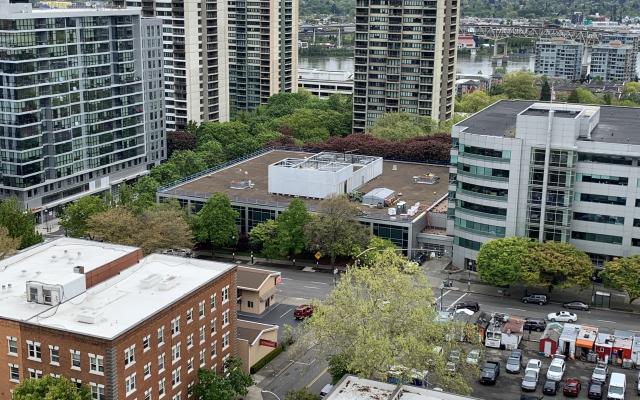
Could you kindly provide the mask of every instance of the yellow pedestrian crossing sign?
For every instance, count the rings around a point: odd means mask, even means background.
[[[316,256],[314,257],[318,260],[321,258],[322,254],[318,251],[317,251],[314,256]]]

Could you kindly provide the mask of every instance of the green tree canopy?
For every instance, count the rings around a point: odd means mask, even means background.
[[[381,238],[377,236],[372,236],[364,247],[356,246],[353,250],[354,261],[356,265],[369,265],[377,259],[379,253],[388,250],[395,250],[396,246],[389,240]]]
[[[477,258],[477,270],[480,277],[483,281],[496,286],[507,286],[519,281],[522,267],[529,265],[531,258],[531,250],[535,243],[529,239],[518,237],[503,238],[495,239],[485,243],[480,248]]]
[[[16,252],[20,245],[20,238],[13,238],[9,236],[9,232],[7,228],[3,226],[0,226],[0,259],[8,257],[12,255]]]
[[[530,262],[522,265],[520,276],[521,282],[527,285],[534,286],[545,286],[551,289],[555,287],[563,288],[576,286],[585,287],[589,285],[593,271],[593,267],[590,258],[583,252],[576,249],[573,245],[566,243],[552,241],[548,241],[543,243],[536,243],[529,248],[530,254]]]
[[[276,231],[278,227],[277,221],[273,219],[269,219],[258,224],[252,228],[249,234],[251,245],[256,249],[260,249],[265,257],[269,259],[276,258],[279,254],[279,245],[276,239]]]
[[[89,218],[95,214],[107,210],[108,206],[104,200],[104,199],[98,196],[86,196],[66,205],[60,219],[60,224],[65,230],[67,236],[74,237],[84,237],[87,231]]]
[[[215,370],[200,369],[198,372],[198,382],[195,387],[195,397],[201,400],[235,400],[240,396],[245,396],[248,392],[248,387],[253,384],[252,377],[243,371],[241,361],[235,357],[231,357],[225,362],[223,370],[226,371],[222,374],[217,374]]]
[[[78,389],[76,385],[64,377],[54,377],[46,375],[41,378],[31,378],[23,381],[14,388],[12,398],[14,400],[91,400],[91,394],[87,386],[83,385]]]
[[[279,250],[279,254],[283,256],[292,255],[298,255],[305,249],[306,245],[304,230],[311,217],[305,206],[304,202],[300,199],[295,199],[290,202],[288,206],[283,212],[279,214],[276,220],[275,242]]]
[[[485,91],[480,90],[476,90],[472,92],[464,95],[458,100],[456,100],[455,107],[455,112],[468,113],[475,113],[489,106],[499,100],[507,97],[505,96],[492,96],[488,95]]]
[[[301,389],[288,391],[285,395],[284,400],[321,400],[321,397],[312,393],[305,387]]]
[[[545,77],[544,76],[542,83],[540,96],[540,100],[543,101],[550,101],[551,99],[551,87],[547,78]]]
[[[318,251],[322,254],[330,257],[332,266],[338,256],[350,255],[355,247],[362,247],[368,242],[370,235],[369,231],[354,219],[360,214],[360,210],[344,196],[327,198],[320,203],[318,214],[311,217],[305,228],[305,236],[308,248],[312,251]]]
[[[201,153],[197,153],[191,150],[182,150],[178,151],[175,151],[167,162],[175,165],[177,173],[182,177],[192,175],[200,171],[204,170],[207,166]]]
[[[166,162],[152,168],[150,173],[150,177],[160,185],[165,185],[176,181],[181,178],[181,176],[175,164],[170,162]]]
[[[155,205],[156,196],[156,192],[159,186],[158,182],[150,176],[141,177],[134,185],[123,184],[120,188],[119,192],[118,205],[127,208],[136,214],[139,214]]]
[[[605,263],[603,272],[600,274],[603,278],[605,283],[616,289],[624,291],[629,298],[630,303],[640,298],[640,255],[633,255],[633,256],[621,258],[616,258]]]
[[[507,73],[503,78],[502,87],[505,95],[512,99],[535,100],[539,98],[538,91],[536,84],[536,78],[534,74],[526,71],[514,71],[516,72]]]
[[[385,113],[375,121],[373,125],[368,128],[368,133],[378,138],[393,141],[402,141],[421,136],[425,136],[438,132],[438,126],[437,122],[428,117],[415,115],[410,113]]]
[[[459,331],[460,326],[452,322],[441,323],[436,321],[436,312],[433,307],[434,297],[424,273],[406,274],[396,267],[404,257],[390,250],[378,254],[377,262],[359,268],[349,268],[335,288],[324,301],[316,304],[313,316],[305,322],[303,337],[295,344],[301,348],[308,348],[305,340],[313,340],[319,350],[329,358],[340,355],[343,369],[362,377],[384,380],[392,367],[401,366],[407,368],[406,375],[412,369],[429,372],[429,381],[445,389],[461,393],[470,393],[468,379],[477,373],[475,368],[460,362],[457,372],[450,374],[445,371],[446,358],[449,350],[462,350],[462,344],[457,340],[446,340]]]
[[[231,206],[228,196],[223,193],[214,193],[207,201],[199,212],[194,217],[192,223],[192,227],[195,238],[201,242],[206,242],[211,244],[213,250],[227,246],[236,245],[238,238],[238,229],[236,223],[236,218],[240,215]]]
[[[12,197],[4,200],[0,203],[0,225],[7,228],[10,237],[20,239],[20,250],[38,243],[42,242],[42,236],[35,230],[36,222],[35,216],[21,206],[18,202],[16,198]]]

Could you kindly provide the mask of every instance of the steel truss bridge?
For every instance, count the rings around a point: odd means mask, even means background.
[[[577,29],[552,27],[532,26],[514,26],[492,25],[482,25],[466,24],[462,23],[459,28],[461,34],[475,35],[484,38],[496,41],[501,41],[513,37],[522,37],[539,39],[559,37],[574,40],[582,43],[586,45],[592,45],[601,42],[604,35],[614,33],[613,31],[593,30]]]

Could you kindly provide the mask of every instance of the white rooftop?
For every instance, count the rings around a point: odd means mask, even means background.
[[[6,259],[0,261],[0,318],[4,318],[16,320],[27,320],[52,306],[27,302],[25,293],[27,281],[35,281],[55,285],[63,285],[85,277],[80,273],[74,272],[74,267],[83,266],[85,274],[90,271],[138,250],[134,247],[110,244],[70,238],[62,238],[39,245],[34,246]]]
[[[235,267],[231,264],[157,254],[153,254],[142,259],[139,264],[123,271],[119,275],[91,288],[70,302],[62,303],[57,310],[53,309],[30,321],[40,325],[108,339],[114,338],[166,308],[173,303]]]
[[[430,390],[423,388],[408,385],[398,386],[394,384],[366,379],[353,376],[347,376],[340,381],[324,399],[329,400],[432,400],[471,400],[473,398],[435,390]]]
[[[112,339],[231,269],[234,265],[194,259],[155,254],[147,257],[113,277],[88,289],[84,289],[85,275],[73,271],[73,266],[82,265],[86,273],[139,249],[133,247],[66,238],[62,238],[51,242],[36,246],[0,262],[0,284],[6,287],[0,291],[0,318],[19,320],[34,324],[107,339]],[[63,302],[58,305],[39,304],[27,301],[26,284],[30,281],[63,288]],[[65,288],[76,291],[73,296],[64,296]],[[9,282],[12,288],[7,289]]]

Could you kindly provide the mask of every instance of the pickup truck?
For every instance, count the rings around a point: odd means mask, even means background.
[[[486,361],[482,368],[480,376],[480,383],[485,384],[495,384],[500,373],[500,363],[492,361]]]

